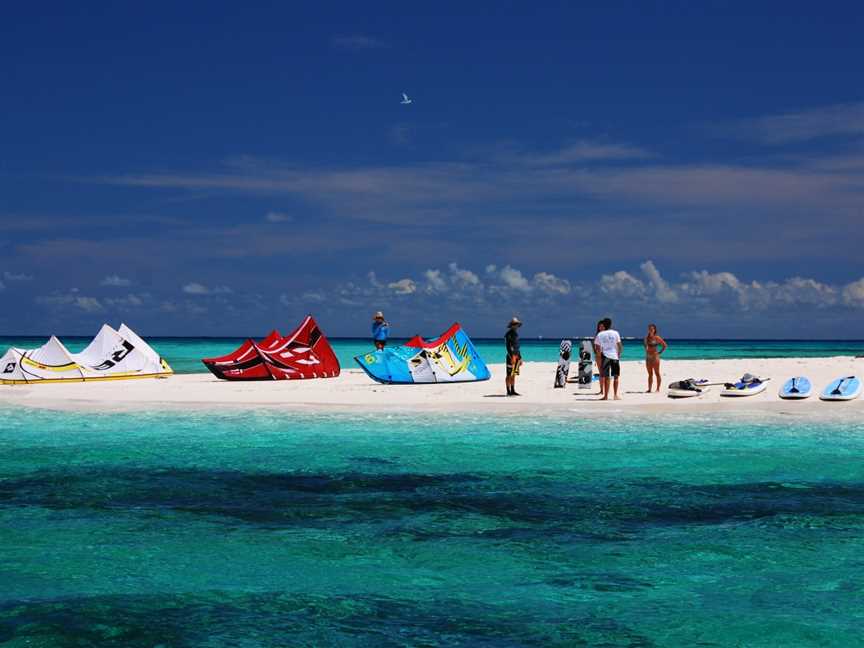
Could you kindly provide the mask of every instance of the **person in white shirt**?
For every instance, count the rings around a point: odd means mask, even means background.
[[[601,370],[601,386],[603,393],[603,400],[608,400],[610,383],[610,378],[614,378],[614,400],[620,400],[618,393],[620,372],[620,359],[623,349],[620,334],[612,328],[612,322],[610,318],[604,318],[603,323],[605,329],[596,335],[594,343],[596,353],[602,354],[603,362]]]

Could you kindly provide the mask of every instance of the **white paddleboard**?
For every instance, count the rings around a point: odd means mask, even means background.
[[[808,398],[812,393],[812,385],[809,379],[803,376],[797,376],[790,379],[783,384],[779,390],[778,395],[781,399],[791,400]]]
[[[766,381],[755,383],[735,383],[732,388],[724,388],[720,393],[721,396],[732,397],[741,397],[752,396],[764,392],[767,387]]]
[[[831,382],[823,391],[820,395],[820,400],[833,401],[847,401],[852,400],[860,396],[862,389],[861,379],[856,376],[845,376],[837,379]]]

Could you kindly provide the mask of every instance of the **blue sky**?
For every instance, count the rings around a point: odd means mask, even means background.
[[[630,335],[655,320],[668,335],[692,337],[864,337],[864,85],[864,11],[859,3],[623,3],[490,3],[467,9],[453,2],[420,9],[401,3],[304,6],[210,2],[17,6],[6,10],[0,33],[0,334],[95,332],[102,321],[125,321],[146,335],[256,335],[314,312],[330,335],[364,335],[371,311],[384,309],[398,334],[436,333],[458,318],[474,335],[497,335],[513,313],[526,320],[525,335],[589,334],[598,318],[609,315]],[[415,101],[400,105],[403,90]]]

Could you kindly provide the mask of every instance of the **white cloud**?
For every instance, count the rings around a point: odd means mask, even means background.
[[[83,310],[90,312],[95,312],[104,310],[104,309],[100,302],[96,298],[81,296],[75,298],[74,305]]]
[[[838,291],[833,287],[810,278],[793,277],[778,283],[770,282],[765,287],[770,294],[769,305],[775,303],[793,306],[798,305],[808,305],[823,308],[836,304]]]
[[[0,282],[0,291],[1,291],[5,290],[5,286],[1,280]]]
[[[599,206],[618,210],[638,208],[643,213],[653,212],[660,206],[681,209],[699,208],[716,214],[734,207],[775,218],[772,209],[793,209],[800,225],[807,225],[803,209],[833,210],[831,221],[840,225],[851,210],[858,210],[864,178],[859,167],[828,171],[818,169],[819,156],[810,156],[806,164],[793,165],[771,158],[760,164],[657,164],[608,164],[587,169],[561,165],[552,168],[524,163],[531,154],[500,159],[489,157],[472,163],[461,160],[386,166],[304,168],[263,160],[251,169],[226,168],[220,172],[196,175],[175,173],[131,174],[89,180],[122,186],[234,191],[246,194],[273,196],[288,194],[323,207],[341,219],[416,225],[434,219],[439,223],[463,222],[467,212],[488,224],[501,224],[495,215],[500,209],[532,209],[541,201],[557,203],[547,212],[562,217],[570,215],[574,201],[590,196]],[[687,224],[690,230],[710,230],[716,222],[704,216]],[[786,223],[794,215],[785,214]]]
[[[806,141],[822,137],[840,135],[864,135],[864,102],[852,102],[818,107],[802,111],[766,116],[745,121],[732,127],[734,131],[743,136],[754,137],[768,144],[781,144]]]
[[[775,281],[762,282],[754,280],[748,283],[741,280],[735,275],[729,272],[710,273],[704,270],[687,273],[678,288],[682,294],[721,303],[733,301],[743,310],[761,310],[773,307],[809,306],[819,308],[826,308],[838,303],[838,289],[810,278],[792,277],[779,282]]]
[[[842,290],[842,299],[844,304],[854,307],[864,308],[864,278],[861,278],[844,286]]]
[[[703,270],[690,272],[685,275],[689,280],[684,282],[681,286],[681,290],[692,296],[712,296],[727,292],[738,294],[742,288],[742,284],[734,274],[728,272],[710,273]]]
[[[286,213],[277,211],[270,211],[266,213],[265,218],[266,221],[272,223],[282,223],[291,222],[294,220],[292,216]]]
[[[3,273],[3,278],[7,281],[13,282],[20,281],[32,281],[34,277],[31,275],[20,273],[12,273],[7,271]]]
[[[91,313],[104,311],[104,307],[97,298],[81,295],[77,288],[73,288],[67,293],[54,293],[50,295],[37,297],[35,301],[40,304],[56,308],[72,307],[87,312]]]
[[[679,281],[665,280],[655,262],[647,260],[638,266],[642,276],[623,270],[603,275],[598,282],[579,284],[578,290],[588,301],[604,295],[617,308],[642,308],[645,303],[659,304],[686,314],[703,309],[730,314],[752,312],[811,312],[833,308],[864,308],[864,278],[844,285],[831,285],[812,278],[796,277],[773,281],[743,280],[731,272],[690,271],[682,274]],[[521,270],[510,265],[488,264],[482,276],[453,262],[442,269],[427,268],[419,277],[405,277],[395,280],[380,280],[374,271],[367,274],[368,283],[346,283],[331,290],[306,293],[298,299],[281,296],[279,301],[292,305],[318,301],[357,307],[373,303],[388,307],[396,298],[416,300],[417,305],[433,297],[437,308],[461,305],[475,309],[494,309],[505,303],[518,310],[543,304],[564,306],[567,302],[563,298],[574,293],[574,285],[566,278],[544,271],[529,276]]]
[[[309,302],[322,303],[326,301],[326,297],[323,293],[314,291],[308,291],[301,294],[301,299],[305,302]]]
[[[295,293],[281,293],[278,299],[279,303],[289,307],[302,306],[312,303],[320,304],[328,300],[326,294],[320,291],[306,291],[298,295]]]
[[[104,278],[100,281],[100,285],[104,286],[119,287],[129,287],[133,282],[129,279],[121,277],[117,275],[109,275]]]
[[[611,274],[605,274],[601,276],[600,285],[600,290],[604,293],[614,296],[629,298],[641,297],[644,296],[646,289],[645,284],[640,280],[627,272],[622,270]]]
[[[640,265],[640,268],[649,281],[651,286],[654,290],[656,299],[662,303],[674,303],[678,301],[678,295],[662,277],[652,260],[648,260]]]
[[[570,282],[566,280],[549,273],[541,272],[534,275],[533,282],[537,289],[545,293],[552,295],[565,295],[570,293],[571,288]]]
[[[377,279],[377,275],[374,271],[370,271],[367,275],[369,282],[373,287],[378,288],[384,288],[384,285]]]
[[[499,279],[504,282],[505,287],[524,292],[529,292],[532,288],[527,278],[518,270],[508,265],[504,266],[498,273]]]
[[[427,283],[427,289],[431,292],[444,292],[447,288],[447,283],[443,277],[441,271],[429,269],[423,273]]]
[[[478,275],[471,271],[460,267],[454,262],[450,262],[446,271],[438,269],[429,269],[424,272],[425,286],[426,292],[435,293],[442,293],[446,291],[483,291],[483,284]]]
[[[532,154],[520,156],[519,160],[529,165],[536,166],[553,166],[592,161],[611,160],[635,160],[653,157],[651,153],[643,148],[626,145],[579,141],[548,154]]]
[[[110,307],[126,308],[143,306],[149,295],[143,294],[142,295],[130,293],[123,297],[106,298],[102,300],[104,304]]]
[[[233,292],[231,288],[224,286],[209,287],[197,282],[192,282],[182,286],[182,291],[187,294],[194,295],[205,295],[228,294]]]
[[[407,295],[415,293],[417,289],[416,283],[412,280],[408,278],[405,278],[388,284],[388,288],[398,295]]]
[[[451,262],[448,266],[449,273],[454,284],[460,287],[476,287],[481,286],[480,277],[472,271],[466,269],[460,268],[455,262]]]

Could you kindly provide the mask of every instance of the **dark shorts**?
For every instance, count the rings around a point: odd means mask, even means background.
[[[604,357],[602,367],[601,375],[608,377],[620,377],[620,364],[619,360]]]
[[[512,356],[508,354],[505,361],[506,365],[506,370],[507,376],[513,376],[519,374],[519,367],[521,363],[521,356]],[[514,357],[515,359],[515,365],[514,362]]]
[[[374,343],[376,350],[383,350],[386,344],[386,340],[374,340]]]

